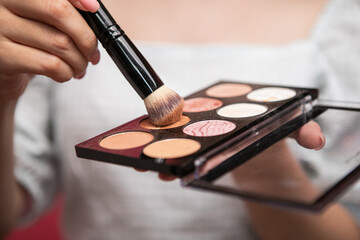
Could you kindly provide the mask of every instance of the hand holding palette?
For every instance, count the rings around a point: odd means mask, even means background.
[[[178,176],[182,178],[183,184],[191,186],[240,196],[244,194],[211,184],[228,172],[243,164],[253,157],[300,127],[310,120],[325,112],[329,107],[317,105],[318,90],[314,89],[262,85],[223,81],[215,84],[197,92],[185,98],[184,111],[183,115],[179,121],[171,125],[160,127],[152,125],[146,115],[76,145],[76,152],[79,157],[155,171]],[[308,204],[300,204],[304,208],[313,206]],[[254,200],[267,199],[260,196]]]

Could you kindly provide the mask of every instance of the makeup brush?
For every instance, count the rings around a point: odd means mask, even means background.
[[[98,0],[100,7],[96,13],[86,12],[79,10],[80,13],[94,32],[98,39],[111,57],[127,80],[144,101],[151,123],[157,126],[169,125],[179,120],[182,114],[183,104],[184,100],[177,93],[165,86],[161,80],[144,57],[112,17],[100,0]]]

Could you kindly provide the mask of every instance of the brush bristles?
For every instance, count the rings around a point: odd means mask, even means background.
[[[168,125],[174,123],[179,120],[182,114],[184,102],[183,98],[176,93],[170,89],[163,85],[151,94],[144,99],[145,104],[151,123],[157,126],[161,126]]]

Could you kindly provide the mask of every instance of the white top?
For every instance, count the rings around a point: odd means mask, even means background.
[[[153,172],[139,173],[127,167],[76,158],[74,145],[146,113],[143,103],[121,74],[107,54],[103,50],[100,65],[89,67],[85,79],[59,84],[39,76],[31,82],[27,90],[20,100],[16,114],[16,175],[19,181],[34,199],[32,210],[24,221],[34,218],[50,205],[55,193],[61,189],[65,194],[65,209],[63,217],[64,230],[67,239],[145,239],[149,240],[174,239],[254,239],[242,201],[236,198],[181,188],[179,181],[169,182],[161,182]],[[142,43],[136,44],[167,86],[184,96],[221,79],[238,80],[257,83],[267,83],[321,88],[321,97],[337,99],[359,100],[360,74],[360,6],[356,0],[330,0],[318,20],[311,35],[306,39],[282,46],[211,44],[164,44]],[[358,204],[360,197],[351,197],[348,200]]]

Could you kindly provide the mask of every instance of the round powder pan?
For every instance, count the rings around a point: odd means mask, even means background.
[[[148,157],[165,159],[171,159],[183,157],[187,156],[196,152],[201,148],[201,144],[197,141],[191,139],[179,138],[171,138],[173,139],[159,140],[161,141],[154,142],[148,145],[143,149],[143,153]]]
[[[216,85],[207,89],[205,94],[211,97],[224,98],[226,98],[235,97],[244,95],[248,93],[252,90],[252,87],[246,84],[234,83],[223,83]]]
[[[265,113],[268,109],[267,107],[259,104],[251,103],[237,103],[229,105],[228,105],[221,108],[216,113],[220,116],[228,118],[244,118],[253,117]]]
[[[257,89],[248,94],[247,97],[250,100],[258,102],[275,102],[287,100],[292,98],[296,95],[296,91],[292,89],[287,88],[275,87],[267,87],[263,88]]]
[[[99,143],[100,146],[107,149],[118,150],[124,150],[134,148],[145,145],[152,141],[154,138],[152,134],[144,132],[136,131],[133,131],[129,132],[125,132],[113,134],[102,139]]]
[[[201,137],[209,137],[222,135],[228,133],[232,131],[236,128],[235,124],[231,122],[222,120],[204,120],[206,121],[201,121],[193,123],[185,127],[183,130],[184,133],[190,136]]]
[[[148,118],[145,119],[140,122],[140,126],[146,129],[160,130],[164,129],[168,129],[180,127],[190,122],[190,118],[188,116],[184,115],[182,115],[179,121],[176,122],[172,124],[165,126],[156,126],[152,124]]]
[[[188,99],[184,101],[184,106],[183,111],[186,112],[203,112],[208,111],[219,108],[220,107],[223,105],[223,102],[217,99],[212,98],[198,97],[199,98],[194,98]]]

